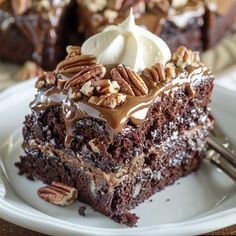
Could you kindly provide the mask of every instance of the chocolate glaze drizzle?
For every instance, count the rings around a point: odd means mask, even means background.
[[[186,84],[191,84],[192,89],[199,82],[213,74],[204,66],[200,65],[197,67],[189,66],[184,69],[176,68],[177,76],[169,82],[157,84],[152,81],[143,74],[141,76],[147,85],[149,90],[149,94],[144,96],[127,96],[126,102],[122,105],[114,109],[107,108],[88,103],[86,100],[72,101],[68,98],[66,90],[64,90],[53,87],[45,91],[39,90],[34,101],[30,105],[32,110],[44,110],[51,106],[62,105],[66,128],[65,147],[69,148],[73,137],[73,129],[75,124],[79,119],[88,118],[92,118],[100,120],[106,123],[107,127],[106,131],[108,135],[107,142],[111,143],[117,133],[122,132],[123,129],[128,120],[137,126],[141,125],[145,120],[150,107],[161,97],[163,93],[170,91]]]

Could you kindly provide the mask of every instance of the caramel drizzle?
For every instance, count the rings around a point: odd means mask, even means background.
[[[69,100],[66,96],[66,92],[55,87],[43,92],[39,91],[31,106],[32,110],[43,110],[48,108],[49,106],[62,105],[66,127],[66,136],[64,144],[66,148],[69,148],[73,139],[73,129],[76,122],[77,121],[84,118],[93,118],[105,122],[107,127],[106,132],[108,135],[107,142],[111,143],[116,134],[121,132],[129,119],[134,125],[138,126],[144,123],[148,112],[150,108],[164,92],[167,92],[175,88],[188,84],[195,86],[197,82],[203,80],[212,73],[204,66],[197,67],[190,66],[185,69],[187,70],[178,69],[177,77],[168,83],[157,84],[146,77],[142,75],[142,77],[149,89],[149,94],[142,96],[127,96],[127,101],[122,105],[114,109],[107,108],[88,103],[87,101],[81,100],[74,102]]]

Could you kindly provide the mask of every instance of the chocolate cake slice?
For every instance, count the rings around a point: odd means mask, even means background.
[[[26,116],[23,131],[24,142],[22,146],[25,153],[17,164],[20,174],[24,174],[31,179],[37,178],[48,184],[58,182],[75,188],[78,192],[78,199],[90,205],[96,210],[118,222],[132,227],[136,224],[138,217],[128,211],[133,208],[158,191],[173,183],[179,178],[195,170],[200,166],[207,150],[206,139],[213,125],[213,119],[208,105],[211,99],[211,94],[213,86],[213,76],[206,66],[201,63],[198,53],[181,46],[171,57],[169,49],[162,40],[149,32],[135,25],[131,14],[129,19],[117,26],[110,26],[101,33],[92,37],[83,44],[82,48],[70,46],[67,48],[68,54],[65,60],[61,61],[53,72],[47,72],[36,81],[37,94],[35,99],[30,105],[32,113]],[[93,52],[95,56],[89,55],[88,51]],[[151,46],[152,50],[146,51]]]
[[[233,30],[233,25],[236,19],[236,1],[232,0],[223,1],[221,0],[165,0],[133,0],[129,1],[123,0],[107,0],[97,1],[91,0],[85,1],[81,0],[77,0],[79,7],[79,29],[85,36],[87,38],[94,34],[100,32],[107,25],[112,23],[116,24],[121,22],[128,14],[131,7],[133,7],[135,14],[137,24],[146,28],[150,31],[159,36],[168,44],[172,52],[176,51],[179,46],[183,45],[193,50],[203,51],[215,46],[225,35],[227,33]]]
[[[76,5],[75,1],[49,0],[0,0],[0,59],[4,61],[8,61],[21,64],[28,60],[32,60],[35,61],[41,65],[46,69],[53,69],[59,61],[63,59],[66,55],[65,48],[68,43],[71,43],[74,37],[78,38],[76,31],[77,26],[76,9]]]

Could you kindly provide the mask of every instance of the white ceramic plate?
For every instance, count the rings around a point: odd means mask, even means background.
[[[131,229],[110,220],[106,217],[88,207],[86,211],[86,217],[80,216],[77,212],[79,202],[75,202],[72,206],[66,208],[54,206],[45,202],[37,197],[36,191],[43,184],[39,181],[32,182],[23,177],[17,175],[17,170],[14,164],[22,153],[20,146],[22,141],[21,134],[22,123],[24,119],[25,114],[29,113],[28,105],[34,96],[33,81],[28,81],[9,89],[0,95],[0,155],[4,172],[2,178],[7,189],[5,198],[1,197],[1,181],[0,184],[0,217],[14,223],[33,230],[52,235],[169,235],[186,235],[199,234],[211,231],[231,225],[236,223],[236,185],[231,179],[214,166],[208,163],[204,163],[199,171],[181,179],[175,184],[156,194],[152,197],[152,201],[148,200],[133,211],[140,217],[138,227]],[[218,85],[215,91],[213,107],[219,122],[222,126],[227,134],[232,136],[236,131],[235,121],[236,113],[235,109],[230,109],[226,109],[225,100],[230,102],[226,105],[230,108],[230,104],[235,108],[236,96],[233,92],[229,92],[223,89]],[[223,111],[225,116],[221,116]]]

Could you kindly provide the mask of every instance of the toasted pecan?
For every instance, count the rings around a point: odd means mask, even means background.
[[[68,45],[66,49],[68,56],[67,54],[67,58],[73,57],[81,55],[81,47],[79,46],[75,46],[69,45],[69,47]]]
[[[113,109],[119,106],[125,102],[126,100],[126,95],[124,94],[118,93],[115,93],[111,94],[107,94],[99,96],[92,96],[88,101],[88,102],[99,106],[103,106],[104,107]]]
[[[81,71],[73,76],[65,83],[64,88],[67,89],[70,87],[81,85],[82,85],[86,82],[92,79],[100,79],[104,77],[106,73],[106,69],[103,65],[97,64],[89,66],[86,67]]]
[[[110,73],[111,75],[112,80],[117,81],[121,88],[120,91],[128,95],[135,96],[139,96],[148,94],[148,89],[145,83],[141,77],[131,69],[127,67],[122,65],[118,65],[117,67],[112,69]]]
[[[164,67],[162,64],[158,63],[149,68],[145,68],[143,72],[143,74],[158,84],[158,83],[167,82],[171,79],[175,77],[176,75],[175,66],[173,63],[169,63]]]
[[[62,61],[57,65],[56,72],[61,73],[78,73],[84,69],[85,67],[93,65],[96,63],[96,57],[95,57],[91,55],[77,55],[75,56],[66,58],[66,59]]]
[[[177,49],[177,51],[173,54],[172,59],[173,61],[176,65],[177,66],[184,69],[187,66],[192,65],[196,66],[200,64],[200,59],[199,52],[195,51],[191,51],[191,50],[183,46],[182,46]]]
[[[77,198],[77,191],[74,187],[68,186],[62,183],[54,182],[49,186],[47,186],[43,187],[38,190],[38,196],[44,200],[57,205],[66,206],[72,204]]]

